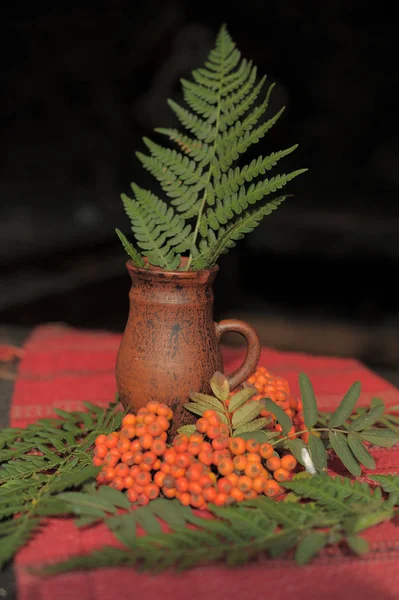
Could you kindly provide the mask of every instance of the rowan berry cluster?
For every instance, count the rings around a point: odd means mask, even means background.
[[[286,481],[296,466],[296,460],[292,455],[278,456],[271,444],[229,436],[229,431],[217,412],[208,409],[196,423],[196,431],[189,436],[180,433],[167,446],[167,433],[173,414],[172,410],[164,404],[150,402],[139,410],[137,415],[129,414],[123,418],[121,431],[97,437],[93,461],[95,465],[103,467],[97,478],[98,482],[126,492],[129,500],[142,506],[161,495],[167,498],[177,498],[184,505],[205,510],[208,503],[220,506],[254,498],[261,493],[273,498],[281,493],[280,483]]]
[[[306,428],[304,421],[302,409],[302,401],[298,399],[292,394],[287,380],[282,377],[274,375],[264,367],[258,366],[254,374],[249,377],[246,383],[250,384],[256,388],[258,392],[251,400],[259,400],[265,398],[269,398],[284,410],[293,422],[293,426],[288,435],[290,436]],[[268,410],[263,410],[259,415],[269,418],[269,424],[264,428],[282,432],[281,425],[275,422],[273,415]],[[300,436],[307,444],[309,437],[309,433],[305,432]],[[231,395],[237,392],[232,392]]]

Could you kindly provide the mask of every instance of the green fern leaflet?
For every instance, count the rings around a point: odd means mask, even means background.
[[[266,77],[258,79],[256,67],[241,56],[226,28],[222,25],[204,68],[193,71],[191,81],[181,79],[185,106],[181,106],[171,99],[168,104],[182,125],[182,130],[160,128],[155,131],[169,138],[174,148],[165,147],[144,137],[144,142],[149,154],[138,152],[137,157],[148,172],[156,179],[165,200],[159,198],[152,192],[132,184],[134,197],[121,196],[139,251],[118,231],[123,246],[136,266],[143,266],[143,256],[151,264],[167,270],[198,270],[210,268],[238,241],[258,226],[262,219],[276,209],[288,195],[271,197],[307,169],[299,169],[287,174],[279,174],[269,178],[264,175],[296,149],[296,145],[253,160],[242,166],[235,165],[252,145],[259,142],[280,118],[284,108],[273,115],[266,115],[274,85],[266,86]],[[260,204],[266,197],[267,204]]]

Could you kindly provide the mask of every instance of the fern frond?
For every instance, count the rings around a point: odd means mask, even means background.
[[[252,144],[256,143],[273,127],[285,110],[285,106],[279,112],[257,128],[250,131],[246,131],[242,136],[237,139],[232,140],[229,146],[223,146],[221,150],[218,154],[221,170],[226,172],[233,162],[239,158],[240,154],[244,153]]]
[[[284,483],[284,486],[302,497],[309,498],[317,501],[318,505],[328,508],[329,511],[338,513],[344,515],[349,515],[358,511],[360,506],[364,510],[370,512],[378,510],[383,505],[383,501],[379,488],[373,492],[367,484],[357,481],[352,481],[348,478],[332,477],[328,475],[320,475],[316,477],[295,478],[291,481]]]
[[[136,153],[142,164],[157,180],[176,212],[184,219],[195,219],[190,232],[180,236],[178,244],[172,244],[175,234],[167,237],[165,229],[140,207],[123,197],[140,250],[148,257],[149,262],[167,269],[180,265],[178,253],[189,251],[189,255],[184,268],[188,270],[208,267],[247,233],[253,229],[255,223],[279,205],[279,198],[262,211],[256,211],[249,218],[248,207],[285,185],[305,169],[252,184],[247,189],[243,186],[277,165],[279,160],[294,150],[296,146],[255,160],[241,168],[232,168],[233,163],[252,145],[258,142],[278,120],[284,108],[272,117],[266,117],[274,84],[265,87],[266,77],[257,78],[257,69],[252,62],[242,58],[225,26],[217,34],[215,45],[204,66],[193,71],[191,80],[181,79],[185,107],[172,100],[167,101],[186,131],[161,128],[155,130],[179,145],[177,149],[170,149],[143,138],[152,156]],[[239,216],[234,226],[230,223]]]
[[[197,269],[202,269],[206,265],[214,265],[218,259],[220,255],[225,253],[230,249],[235,246],[236,242],[241,239],[248,233],[252,231],[257,227],[264,216],[269,214],[274,210],[282,203],[286,196],[283,196],[251,212],[248,211],[233,221],[229,222],[225,227],[218,224],[217,233],[217,237],[212,228],[208,228],[207,237],[202,239],[199,244],[199,254],[193,260],[193,267]]]
[[[127,239],[123,233],[119,229],[115,229],[116,232],[124,248],[127,253],[131,258],[135,266],[144,267],[144,261],[141,255]]]
[[[169,105],[185,128],[195,135],[200,140],[209,143],[214,141],[216,134],[216,128],[207,120],[205,120],[199,117],[182,107],[172,100],[168,100]]]
[[[168,233],[162,225],[159,225],[157,221],[148,210],[143,201],[134,200],[123,194],[121,196],[126,212],[130,219],[132,224],[132,229],[139,246],[144,251],[150,262],[154,265],[159,266],[167,270],[174,270],[180,265],[180,255],[176,254],[171,244],[166,242],[169,237]],[[150,191],[147,195],[151,196]]]

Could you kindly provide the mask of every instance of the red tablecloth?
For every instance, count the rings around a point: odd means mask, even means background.
[[[381,525],[365,534],[371,543],[371,552],[364,558],[346,556],[339,551],[321,556],[308,566],[301,568],[284,559],[273,561],[263,560],[249,566],[231,569],[220,566],[201,567],[182,574],[170,572],[155,576],[137,573],[134,569],[105,569],[98,571],[65,574],[43,580],[26,572],[26,565],[39,565],[46,561],[58,561],[79,553],[83,553],[115,541],[113,536],[104,526],[78,531],[68,519],[52,519],[18,554],[15,561],[19,600],[90,599],[96,600],[141,598],[147,600],[204,599],[208,600],[241,599],[296,600],[301,597],[310,600],[350,599],[358,595],[362,599],[394,600],[399,598],[399,529],[390,523]],[[61,326],[45,326],[37,328],[26,344],[24,357],[21,362],[12,403],[11,426],[24,426],[39,418],[51,415],[54,407],[70,410],[81,409],[83,400],[106,406],[115,396],[114,364],[120,340],[119,335],[78,331]],[[281,352],[266,348],[262,352],[260,364],[287,378],[294,392],[298,394],[297,375],[302,370],[311,377],[321,410],[333,408],[354,381],[360,379],[363,387],[361,404],[368,404],[373,396],[381,397],[389,404],[399,404],[399,390],[354,360],[317,357]],[[396,472],[399,462],[399,447],[392,449],[379,449],[374,454],[379,474]],[[244,350],[224,348],[225,371],[230,372],[241,363]]]

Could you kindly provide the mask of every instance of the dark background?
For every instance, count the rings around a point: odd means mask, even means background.
[[[113,228],[130,231],[118,194],[129,191],[129,181],[142,182],[143,171],[133,152],[144,148],[140,139],[155,127],[175,124],[165,98],[179,98],[179,79],[204,62],[221,22],[225,22],[244,57],[251,58],[276,83],[271,112],[285,103],[287,111],[263,143],[253,148],[253,156],[300,143],[298,151],[279,165],[286,171],[305,166],[311,170],[290,184],[294,196],[219,263],[221,268],[216,284],[215,317],[243,317],[257,327],[264,343],[278,348],[328,354],[356,356],[372,366],[394,369],[399,357],[399,313],[396,281],[399,261],[398,79],[395,17],[373,5],[369,10],[364,2],[315,2],[246,0],[245,4],[190,3],[183,0],[132,2],[119,0],[67,6],[12,6],[3,17],[3,72],[0,219],[0,323],[28,328],[47,321],[64,322],[74,326],[122,331],[126,321],[129,281],[125,269],[125,256]]]

